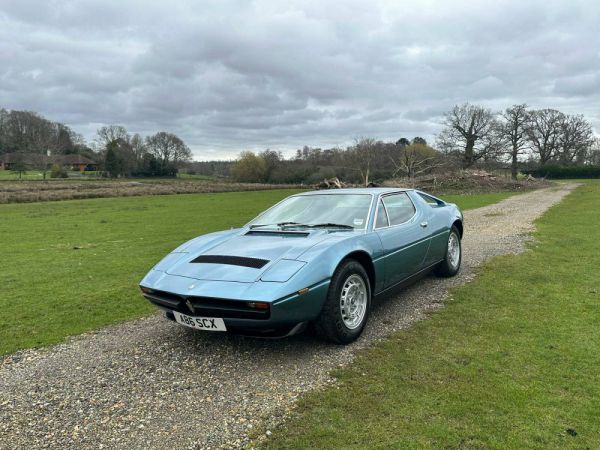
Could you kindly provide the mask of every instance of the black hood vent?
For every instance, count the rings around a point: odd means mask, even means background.
[[[190,262],[193,263],[203,263],[220,264],[240,266],[254,268],[259,269],[266,265],[270,261],[263,259],[237,256],[215,255],[201,255]]]
[[[306,232],[291,231],[271,230],[250,230],[244,235],[249,236],[274,236],[295,238],[308,237],[310,233]]]

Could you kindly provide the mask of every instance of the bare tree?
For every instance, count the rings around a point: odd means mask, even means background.
[[[31,139],[32,147],[36,149],[36,152],[31,152],[30,159],[30,163],[32,167],[42,172],[44,181],[51,166],[48,155],[55,147],[59,129],[58,124],[52,123],[48,121],[40,121],[32,132],[31,135]]]
[[[135,159],[137,163],[141,162],[146,152],[146,147],[145,143],[143,139],[140,135],[136,133],[131,137],[130,141],[130,145],[134,155],[135,155]]]
[[[5,108],[0,108],[0,154],[8,152],[8,144],[7,140],[8,136],[8,121],[9,113]]]
[[[111,143],[119,139],[126,141],[129,141],[129,136],[125,127],[120,125],[109,125],[101,127],[97,130],[97,134],[96,141],[100,149],[105,149]]]
[[[49,158],[46,154],[40,153],[34,153],[29,156],[29,160],[32,168],[40,171],[43,176],[43,180],[46,180],[48,171],[50,171],[52,165]]]
[[[82,136],[76,133],[69,127],[61,123],[56,122],[53,123],[54,133],[53,131],[54,136],[53,151],[62,154],[73,154],[78,152],[83,147],[85,147],[85,141]]]
[[[600,137],[595,137],[586,155],[584,163],[592,165],[600,165]]]
[[[518,161],[519,155],[523,154],[529,145],[527,138],[527,128],[529,121],[529,114],[526,104],[518,104],[506,109],[501,115],[501,120],[497,129],[500,140],[506,147],[506,153],[511,157],[511,176],[513,180],[517,180],[518,168]]]
[[[561,132],[559,140],[559,146],[557,156],[560,162],[565,163],[572,163],[573,161],[582,162],[585,160],[585,155],[593,143],[594,137],[591,125],[582,115],[565,115],[561,124]]]
[[[432,170],[432,169],[441,165],[438,152],[432,148],[426,145],[414,143],[405,147],[399,147],[396,157],[390,157],[392,163],[396,169],[392,176],[396,176],[400,172],[406,175],[409,179]]]
[[[443,122],[444,128],[437,138],[439,147],[446,153],[460,155],[464,169],[470,167],[477,161],[494,153],[499,149],[495,139],[496,123],[495,116],[492,111],[481,106],[466,103],[461,105],[457,105],[445,115]]]
[[[27,111],[17,111],[13,110],[7,113],[3,121],[3,139],[5,151],[12,152],[37,153],[45,153],[51,140],[51,135],[55,135],[54,128],[54,123],[33,112]],[[39,147],[42,140],[44,143],[44,148]]]
[[[355,144],[347,150],[348,161],[350,164],[350,168],[359,172],[364,186],[368,186],[370,182],[371,167],[374,157],[374,155],[377,144],[376,140],[371,138],[360,138],[355,140]]]
[[[552,109],[543,109],[530,112],[530,119],[527,128],[527,137],[531,144],[533,150],[539,158],[540,164],[544,165],[553,158],[555,157],[559,149],[563,123],[565,119],[565,115],[559,111]]]
[[[53,122],[34,112],[13,110],[9,111],[0,108],[0,152],[22,152],[28,154],[45,154],[50,150],[64,153],[75,151],[75,145],[85,146],[83,139],[76,142],[76,134],[67,126],[57,122]]]
[[[18,174],[20,180],[22,179],[22,175],[30,168],[30,164],[22,150],[21,150],[14,153],[12,164],[11,171]]]
[[[163,132],[159,132],[154,135],[146,138],[146,146],[149,152],[159,160],[164,168],[170,164],[179,165],[180,163],[189,161],[192,157],[191,151],[181,139],[172,133]]]

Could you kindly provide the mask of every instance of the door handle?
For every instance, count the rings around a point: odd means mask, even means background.
[[[424,221],[420,223],[420,225],[422,228],[426,228],[428,226],[428,222],[426,221]]]

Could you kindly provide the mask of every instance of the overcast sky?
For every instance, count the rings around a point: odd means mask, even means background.
[[[90,141],[99,125],[122,124],[130,131],[145,135],[164,130],[176,133],[192,148],[196,159],[233,158],[241,149],[280,149],[288,154],[305,145],[326,147],[351,143],[354,138],[364,136],[387,140],[420,135],[431,141],[439,130],[440,115],[456,103],[468,101],[499,109],[514,103],[526,102],[533,107],[554,107],[568,113],[583,113],[600,133],[600,1],[576,1],[372,1],[226,1],[134,1],[0,0],[0,108],[32,110],[69,125]]]

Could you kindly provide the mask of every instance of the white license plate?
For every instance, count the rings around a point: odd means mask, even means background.
[[[179,324],[192,328],[199,330],[210,331],[226,331],[226,327],[223,319],[219,318],[215,318],[197,317],[190,316],[174,311],[174,315],[175,319]]]

